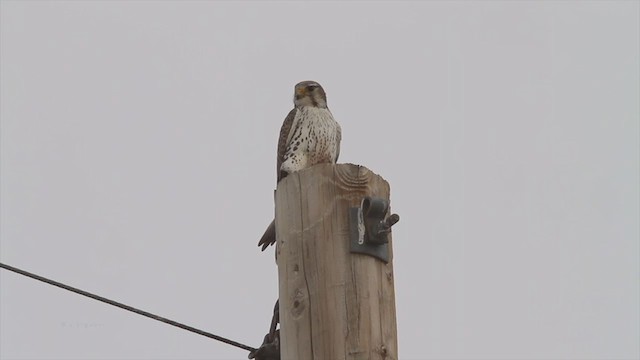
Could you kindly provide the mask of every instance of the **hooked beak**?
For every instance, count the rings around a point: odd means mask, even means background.
[[[299,99],[307,95],[308,92],[307,91],[306,87],[302,87],[297,89],[295,95],[296,99]]]

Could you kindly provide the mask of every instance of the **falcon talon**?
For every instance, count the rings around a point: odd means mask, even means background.
[[[369,255],[379,259],[387,263],[389,262],[388,235],[391,231],[391,227],[400,220],[397,214],[387,215],[389,208],[389,202],[381,198],[365,197],[362,201],[360,208],[349,208],[350,225],[351,252]]]

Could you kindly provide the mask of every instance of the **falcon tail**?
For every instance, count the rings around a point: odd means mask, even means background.
[[[275,220],[273,220],[265,231],[258,243],[258,247],[262,246],[262,251],[263,251],[269,246],[275,244],[276,240]]]

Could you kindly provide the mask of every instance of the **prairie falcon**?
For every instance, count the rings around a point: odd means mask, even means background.
[[[281,127],[277,150],[277,178],[278,182],[289,174],[320,163],[336,163],[339,155],[341,136],[341,127],[334,119],[327,105],[326,94],[323,88],[315,81],[304,81],[295,85],[294,92],[294,108],[290,111]],[[257,245],[262,247],[262,252],[270,245],[274,244],[276,240],[275,219],[269,226]]]

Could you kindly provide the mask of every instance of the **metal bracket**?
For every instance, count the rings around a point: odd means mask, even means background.
[[[387,263],[389,263],[388,235],[391,231],[391,227],[399,221],[399,217],[396,213],[388,216],[389,204],[386,200],[380,198],[366,197],[362,200],[361,207],[349,208],[350,237],[351,241],[350,250],[353,253],[360,253],[375,257]]]
[[[249,359],[264,360],[280,360],[280,330],[276,328],[280,321],[279,312],[279,300],[277,300],[274,307],[272,321],[270,326],[269,333],[265,335],[262,345],[258,349],[254,349],[248,356]]]

